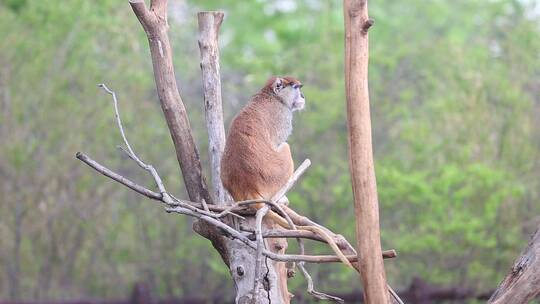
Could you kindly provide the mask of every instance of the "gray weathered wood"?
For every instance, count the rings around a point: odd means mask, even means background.
[[[220,27],[224,16],[223,12],[198,12],[198,18],[199,32],[198,41],[201,60],[200,64],[202,75],[203,90],[206,122],[208,133],[208,147],[211,169],[212,193],[216,203],[232,201],[232,199],[224,188],[221,181],[220,174],[220,164],[225,145],[225,133],[223,120],[220,73],[218,37]]]
[[[233,201],[222,185],[220,174],[221,170],[220,164],[226,141],[223,119],[221,89],[218,36],[220,27],[224,16],[223,12],[198,12],[198,18],[199,32],[198,41],[200,52],[205,114],[209,145],[208,149],[211,168],[212,188],[212,193],[216,202],[223,202]],[[257,248],[258,254],[248,247],[240,245],[237,240],[231,239],[224,240],[225,247],[228,252],[228,264],[236,289],[236,303],[288,303],[287,276],[278,274],[277,266],[284,262],[274,261],[262,256],[262,250],[265,242],[270,252],[279,253],[272,244],[279,241],[261,239]],[[244,225],[250,227],[256,227],[256,222],[251,218]],[[261,263],[264,258],[267,263]],[[258,220],[262,222],[262,215]],[[264,224],[265,228],[271,228]]]
[[[539,226],[529,243],[521,255],[515,262],[509,274],[504,279],[488,301],[489,304],[502,304],[506,303],[521,304],[527,303],[540,293],[540,226]]]

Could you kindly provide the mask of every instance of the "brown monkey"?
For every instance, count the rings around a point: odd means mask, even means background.
[[[305,100],[301,90],[302,84],[293,77],[271,77],[261,90],[252,97],[250,101],[233,120],[228,133],[225,150],[221,162],[221,178],[224,186],[236,201],[255,199],[271,199],[274,194],[284,186],[293,173],[294,166],[290,148],[286,141],[292,131],[292,120],[293,112],[304,108]],[[298,229],[309,230],[324,238],[344,264],[353,267],[331,237],[319,227],[311,226],[299,226]],[[285,228],[290,228],[286,220],[270,210],[267,217],[273,222]],[[258,210],[265,204],[255,205]]]

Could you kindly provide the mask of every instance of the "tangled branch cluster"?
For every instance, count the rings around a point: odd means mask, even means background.
[[[121,134],[125,147],[118,148],[152,176],[159,192],[152,191],[113,171],[95,161],[82,152],[76,154],[77,158],[95,170],[140,194],[164,204],[165,212],[187,215],[203,221],[219,229],[225,236],[236,239],[255,251],[256,257],[254,291],[255,300],[260,289],[262,261],[263,256],[276,261],[287,262],[296,262],[308,283],[308,293],[319,299],[343,302],[340,298],[325,294],[314,290],[312,279],[304,266],[305,262],[318,263],[341,262],[336,255],[306,255],[303,240],[305,238],[325,242],[322,238],[311,232],[303,230],[296,230],[296,224],[291,217],[295,217],[296,223],[314,225],[323,229],[336,238],[341,247],[350,249],[354,254],[346,256],[351,262],[357,262],[356,252],[348,242],[340,236],[336,235],[326,228],[296,213],[288,207],[277,203],[294,185],[312,163],[307,159],[298,167],[289,180],[270,200],[251,200],[214,205],[207,205],[204,201],[200,203],[179,199],[174,196],[167,191],[158,173],[154,167],[142,161],[133,150],[125,134],[119,112],[118,102],[115,92],[111,90],[104,84],[100,84],[99,87],[112,96],[114,106],[116,122]],[[296,238],[299,244],[300,254],[278,254],[267,250],[264,246],[263,238]],[[291,230],[276,230],[262,231],[262,221],[265,215],[271,208],[287,220]],[[246,216],[256,216],[256,225],[254,231],[246,231],[238,230],[226,224],[222,219],[228,215],[244,220]],[[394,249],[383,252],[383,258],[391,258],[396,256]],[[258,203],[264,203],[264,207],[255,212],[249,206]]]

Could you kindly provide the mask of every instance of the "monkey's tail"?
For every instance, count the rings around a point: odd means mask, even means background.
[[[340,261],[352,269],[356,271],[356,270],[342,252],[337,245],[334,239],[327,234],[324,230],[318,227],[314,226],[296,226],[297,229],[302,230],[307,230],[312,232],[322,237],[329,245],[338,257]],[[284,218],[277,214],[272,211],[270,211],[267,216],[268,216],[278,224],[284,228],[291,229],[288,223]]]
[[[297,228],[303,230],[307,230],[319,235],[320,236],[327,242],[332,249],[342,262],[343,263],[352,269],[355,270],[355,269],[348,259],[345,256],[337,245],[334,239],[329,236],[324,230],[318,227],[314,226],[297,226]]]

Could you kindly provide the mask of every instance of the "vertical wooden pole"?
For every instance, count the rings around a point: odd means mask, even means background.
[[[373,22],[368,16],[367,0],[344,0],[345,42],[345,77],[347,104],[347,116],[349,151],[349,161],[355,208],[357,243],[359,259],[360,274],[364,292],[364,302],[370,304],[380,304],[389,303],[389,295],[386,281],[380,241],[379,216],[377,192],[373,158],[368,83],[368,31]]]
[[[198,12],[198,19],[199,33],[198,40],[201,60],[200,64],[202,76],[206,124],[209,137],[209,155],[211,167],[212,191],[216,204],[233,201],[222,185],[220,174],[220,164],[225,145],[225,133],[223,121],[219,56],[218,33],[224,17],[223,12]],[[233,279],[236,292],[235,303],[281,303],[285,304],[290,303],[289,293],[287,287],[287,273],[282,262],[273,261],[265,258],[266,263],[258,264],[252,250],[237,240],[227,238],[222,249],[227,253],[227,264]],[[268,249],[273,252],[280,253],[276,245],[287,241],[274,239],[268,242]],[[254,291],[254,280],[263,278],[255,275],[263,273],[267,284],[257,284]],[[255,218],[243,222],[243,227],[255,229]],[[233,217],[225,220],[230,225],[238,227]],[[258,272],[255,268],[257,264],[262,266]]]
[[[218,204],[233,200],[227,193],[222,184],[220,176],[220,164],[225,145],[225,133],[223,119],[220,72],[218,36],[220,27],[224,16],[223,12],[198,12],[198,19],[199,31],[198,42],[200,51],[202,79],[205,109],[205,115],[209,141],[209,157],[211,166],[212,192],[214,201]]]

